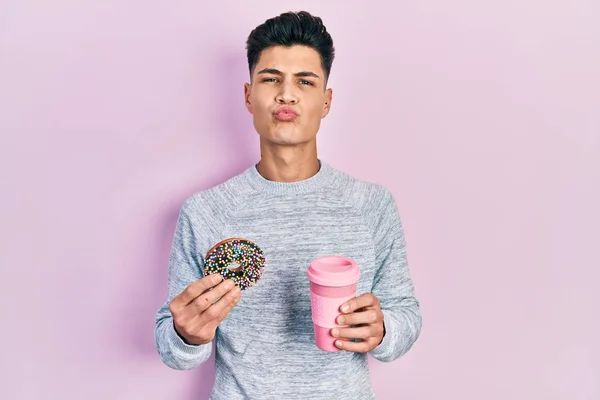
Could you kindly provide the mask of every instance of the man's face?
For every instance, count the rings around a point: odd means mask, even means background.
[[[314,141],[322,120],[329,112],[332,94],[331,89],[326,89],[325,74],[322,68],[320,54],[310,47],[296,45],[291,47],[275,46],[262,51],[257,64],[252,72],[251,83],[245,85],[245,93],[246,105],[253,118],[255,128],[262,140],[278,145],[296,145]]]

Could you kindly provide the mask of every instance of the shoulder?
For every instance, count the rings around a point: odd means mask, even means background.
[[[200,218],[205,220],[225,215],[229,213],[239,205],[250,192],[248,191],[243,176],[245,172],[242,172],[219,183],[210,187],[191,193],[183,202],[181,208],[181,213],[192,219]]]
[[[395,200],[393,195],[389,188],[384,185],[384,184],[355,177],[345,172],[336,170],[338,177],[339,187],[343,193],[347,201],[352,207],[365,212],[386,208],[392,205],[395,206]]]
[[[357,214],[361,217],[367,227],[369,227],[375,237],[383,232],[389,232],[390,228],[394,226],[400,226],[400,218],[396,200],[390,189],[382,183],[357,178],[346,173],[342,172],[338,172],[339,179],[337,179],[338,185],[336,189],[343,194],[344,202]]]

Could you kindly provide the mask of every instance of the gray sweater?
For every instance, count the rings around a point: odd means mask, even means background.
[[[194,194],[185,201],[180,211],[171,253],[168,277],[168,298],[157,314],[155,329],[156,346],[164,364],[175,369],[192,369],[210,358],[212,345],[188,345],[176,334],[168,303],[187,286],[202,277],[203,257],[214,244],[226,238],[240,237],[252,240],[263,249],[266,261],[264,274],[255,286],[243,291],[241,300],[221,324],[216,332],[215,379],[211,400],[258,399],[308,399],[374,399],[366,354],[346,352],[323,352],[314,343],[308,282],[306,274],[309,262],[315,257],[325,255],[341,255],[353,258],[361,269],[358,294],[370,292],[380,299],[386,330],[382,343],[370,353],[375,359],[386,362],[397,359],[409,350],[417,339],[421,329],[421,316],[407,264],[404,234],[394,198],[382,185],[358,180],[323,162],[317,174],[306,180],[290,183],[268,181],[259,174],[255,166],[216,186]]]

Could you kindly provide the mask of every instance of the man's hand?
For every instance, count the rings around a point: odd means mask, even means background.
[[[338,348],[352,352],[369,352],[378,346],[382,341],[384,334],[384,317],[380,307],[379,299],[371,293],[367,293],[350,300],[341,306],[341,311],[343,314],[338,317],[336,322],[340,325],[349,325],[349,327],[343,328],[334,328],[331,332],[332,336],[339,338],[335,343]]]
[[[181,293],[175,297],[169,305],[169,309],[173,317],[176,332],[189,344],[197,345],[210,343],[213,339],[218,326],[238,302],[241,297],[241,291],[232,280],[224,280],[219,274],[211,274],[191,284]]]

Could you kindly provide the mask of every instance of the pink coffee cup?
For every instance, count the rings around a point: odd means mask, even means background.
[[[311,263],[308,269],[307,275],[310,282],[310,295],[312,316],[316,346],[325,351],[340,351],[334,344],[336,339],[331,334],[331,329],[337,327],[344,327],[336,323],[336,319],[341,313],[340,308],[342,304],[356,296],[357,283],[360,276],[360,271],[355,261],[347,257],[335,256],[316,257]]]

